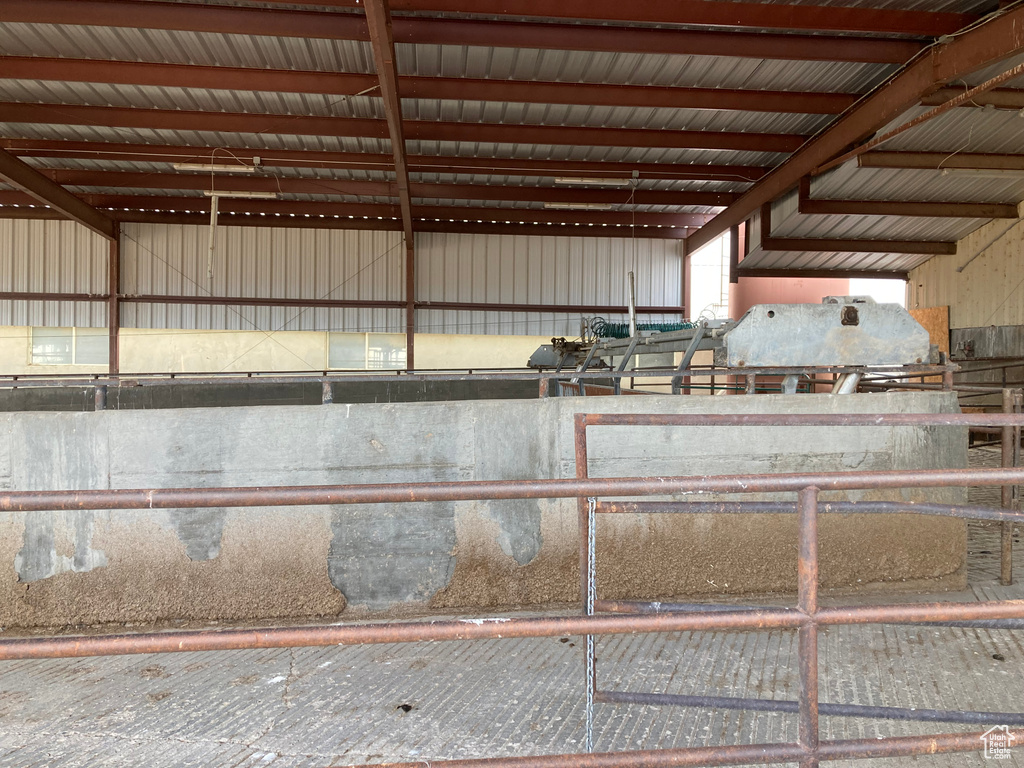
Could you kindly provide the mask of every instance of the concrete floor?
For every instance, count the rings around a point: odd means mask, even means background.
[[[0,766],[174,766],[291,768],[418,760],[430,768],[430,760],[580,751],[584,709],[581,643],[575,638],[182,654],[0,663]],[[1024,632],[870,626],[828,628],[821,640],[821,700],[896,706],[1024,711]],[[794,698],[797,685],[794,632],[687,634],[603,638],[598,645],[600,687],[626,690]],[[794,740],[796,716],[597,704],[596,747],[597,751]],[[972,524],[970,537],[969,592],[941,597],[962,600],[1024,598],[1024,585],[998,586],[998,528]],[[973,729],[965,726],[824,718],[825,737],[862,738]],[[978,754],[864,762],[860,765],[980,766],[987,762]],[[1024,543],[1014,551],[1018,576],[1024,577]],[[1024,751],[1019,751],[1001,767],[1024,768]]]

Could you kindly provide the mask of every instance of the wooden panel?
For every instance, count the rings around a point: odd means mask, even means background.
[[[949,306],[937,306],[908,310],[912,317],[928,331],[930,339],[930,343],[938,345],[940,351],[949,356],[950,329],[949,318]],[[933,376],[924,380],[930,383],[941,383],[941,376]]]

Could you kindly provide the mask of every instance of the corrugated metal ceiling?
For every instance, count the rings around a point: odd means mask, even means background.
[[[499,100],[501,80],[539,81],[864,94],[898,70],[893,64],[761,60],[738,55],[727,57],[598,52],[400,43],[396,49],[399,75],[492,79]],[[390,154],[388,139],[289,135],[287,115],[384,119],[383,101],[376,97],[8,79],[0,81],[0,101],[282,115],[280,122],[258,133],[139,129],[92,125],[0,124],[4,137],[219,147],[243,146],[264,152],[283,149]],[[64,25],[0,23],[0,48],[6,55],[107,59],[220,66],[368,73],[375,71],[369,42]],[[835,119],[829,115],[699,109],[644,108],[411,98],[401,100],[405,120],[523,125],[811,136]],[[774,168],[788,156],[780,152],[671,148],[613,147],[495,142],[407,140],[407,154],[588,162],[655,163],[668,167],[727,164]],[[1016,202],[1024,198],[1024,179],[945,177],[935,171],[860,169],[851,162],[814,181],[814,197],[853,199]],[[951,152],[1017,152],[1024,144],[1024,121],[1012,111],[956,109],[886,143],[882,149]],[[973,219],[947,220],[841,216],[804,217],[780,203],[775,233],[798,237],[943,239],[962,236],[981,222]],[[451,168],[409,174],[413,183],[552,187],[552,174]],[[799,0],[813,5],[979,13],[990,10],[991,0]],[[395,174],[379,169],[275,167],[263,173],[280,178],[391,181]],[[167,163],[120,160],[65,160],[55,157],[29,160],[38,167],[159,173],[169,171]],[[750,187],[746,181],[641,180],[639,189],[741,192]],[[537,202],[430,199],[415,203],[488,208],[541,207]],[[288,194],[281,199],[392,202],[393,198]],[[121,194],[167,195],[167,190],[92,186],[72,189]],[[907,258],[870,255],[857,260],[896,270]],[[714,207],[635,206],[636,212],[714,211]],[[832,255],[785,256],[793,264],[834,263]],[[971,85],[1012,65],[1014,60],[965,79]],[[780,261],[777,254],[750,255],[750,267],[759,260]],[[892,123],[891,127],[926,111],[918,107]],[[615,210],[631,210],[628,190]],[[280,8],[278,3],[220,3]],[[517,17],[482,17],[514,22]]]

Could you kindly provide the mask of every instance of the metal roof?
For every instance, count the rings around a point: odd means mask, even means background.
[[[787,165],[803,138],[827,134],[839,117],[834,97],[847,97],[847,115],[857,111],[855,101],[902,74],[904,61],[935,40],[901,24],[915,15],[935,22],[934,14],[982,15],[992,10],[991,0],[775,0],[779,4],[821,7],[814,18],[829,19],[828,9],[912,12],[880,27],[757,28],[739,18],[735,27],[669,22],[675,10],[666,6],[662,22],[643,9],[643,18],[598,19],[580,2],[552,8],[551,17],[464,13],[440,1],[429,11],[395,11],[394,61],[405,145],[391,145],[386,82],[376,83],[373,44],[360,33],[344,33],[344,23],[365,18],[362,7],[227,0],[173,3],[111,0],[109,15],[77,16],[73,0],[55,0],[34,13],[30,3],[13,0],[0,14],[0,101],[12,105],[0,126],[0,138],[41,143],[31,148],[7,140],[4,145],[41,171],[76,171],[70,190],[85,195],[198,198],[202,189],[115,184],[109,173],[168,175],[189,147],[220,161],[243,151],[263,158],[259,179],[390,183],[393,194],[281,191],[281,203],[359,203],[394,207],[403,193],[391,159],[397,151],[407,160],[411,205],[464,209],[464,221],[486,221],[503,209],[545,210],[535,190],[559,189],[555,177],[628,178],[636,165],[635,192],[745,193],[769,170]],[[1017,203],[1024,198],[1024,178],[944,175],[937,169],[859,167],[855,160],[814,178],[809,189],[814,199]],[[962,237],[986,221],[975,216],[801,215],[792,191],[774,195],[773,235],[789,238],[944,240]],[[1024,144],[1024,120],[1013,110],[961,106],[894,137],[879,147],[888,152],[1017,153]],[[748,254],[745,268],[784,263],[794,269],[871,264],[873,269],[902,271],[910,260],[903,255],[763,251]],[[627,187],[610,210],[645,216],[668,213],[717,213],[723,206],[634,201]],[[687,36],[674,53],[594,36],[610,32],[622,40],[632,33],[670,32]],[[943,85],[970,88],[1024,60],[1021,55],[962,72]],[[930,111],[921,105],[872,129],[879,135]],[[605,86],[587,103],[550,85]],[[555,29],[566,47],[532,41],[530,34]],[[78,58],[105,66],[89,79],[74,72]],[[490,199],[497,188],[534,190],[519,199]],[[815,40],[836,48],[835,57],[800,49]],[[356,93],[345,75],[371,76],[369,89]],[[126,22],[115,15],[120,5],[154,23]],[[309,74],[340,78],[315,80],[289,91],[287,86]],[[19,204],[18,194],[6,189],[0,212]],[[30,71],[14,57],[35,57],[39,71]],[[429,34],[409,32],[417,21],[431,22]],[[213,8],[226,12],[214,23],[201,14]],[[573,213],[560,210],[551,220],[572,223]],[[1024,88],[1024,76],[999,88]],[[805,108],[789,97],[808,96]]]

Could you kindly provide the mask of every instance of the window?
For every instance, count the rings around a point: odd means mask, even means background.
[[[328,344],[328,366],[333,369],[366,370],[385,370],[404,369],[406,365],[406,340],[404,334],[373,334],[330,333]]]
[[[40,327],[32,329],[32,365],[84,365],[107,366],[109,359],[109,338],[107,328],[51,328]]]

